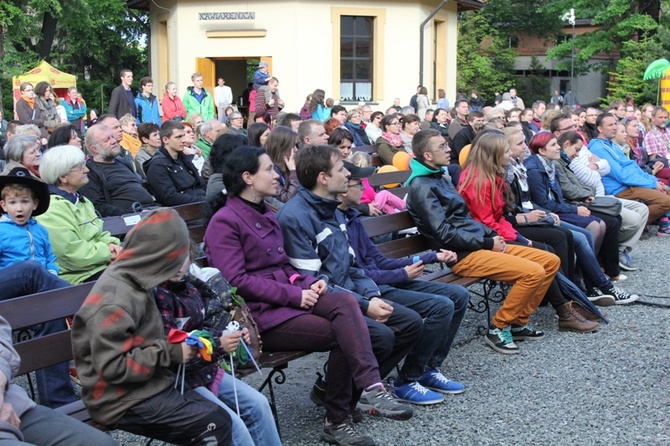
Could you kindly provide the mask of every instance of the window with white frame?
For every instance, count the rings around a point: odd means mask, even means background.
[[[353,16],[341,15],[340,20],[340,101],[372,101],[373,81],[374,17],[362,16]]]

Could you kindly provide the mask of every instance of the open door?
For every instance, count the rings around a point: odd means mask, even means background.
[[[275,75],[273,71],[272,61],[272,57],[260,57],[260,61],[262,62],[266,62],[268,65],[268,72],[274,76]]]
[[[215,74],[215,64],[214,60],[207,58],[196,58],[196,64],[195,71],[201,73],[203,77],[203,86],[209,93],[213,95],[216,83]]]

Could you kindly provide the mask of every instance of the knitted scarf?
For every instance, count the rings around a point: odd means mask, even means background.
[[[383,138],[390,142],[392,146],[398,147],[402,147],[403,143],[401,136],[398,134],[394,134],[387,132],[383,132],[382,135]]]
[[[538,158],[541,162],[549,178],[550,185],[554,188],[555,180],[555,166],[548,160],[543,156],[538,154],[537,156]]]
[[[31,109],[34,109],[35,103],[35,98],[30,98],[22,94],[21,97],[22,99],[28,103]]]

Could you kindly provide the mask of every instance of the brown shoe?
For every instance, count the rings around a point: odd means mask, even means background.
[[[559,317],[559,331],[572,331],[586,333],[595,331],[600,327],[598,322],[586,320],[583,316],[576,311],[573,306],[573,302],[570,301],[563,305],[556,308],[556,311]]]
[[[572,301],[572,309],[586,320],[600,322],[600,317],[594,314],[576,301]],[[605,310],[599,310],[604,318],[607,318],[608,314]]]

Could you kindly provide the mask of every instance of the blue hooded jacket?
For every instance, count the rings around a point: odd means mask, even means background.
[[[58,275],[59,269],[56,263],[56,257],[53,253],[47,230],[33,218],[30,218],[26,225],[17,225],[6,213],[0,219],[0,268],[4,268],[23,261],[32,260],[36,260],[45,268],[54,275]]]

